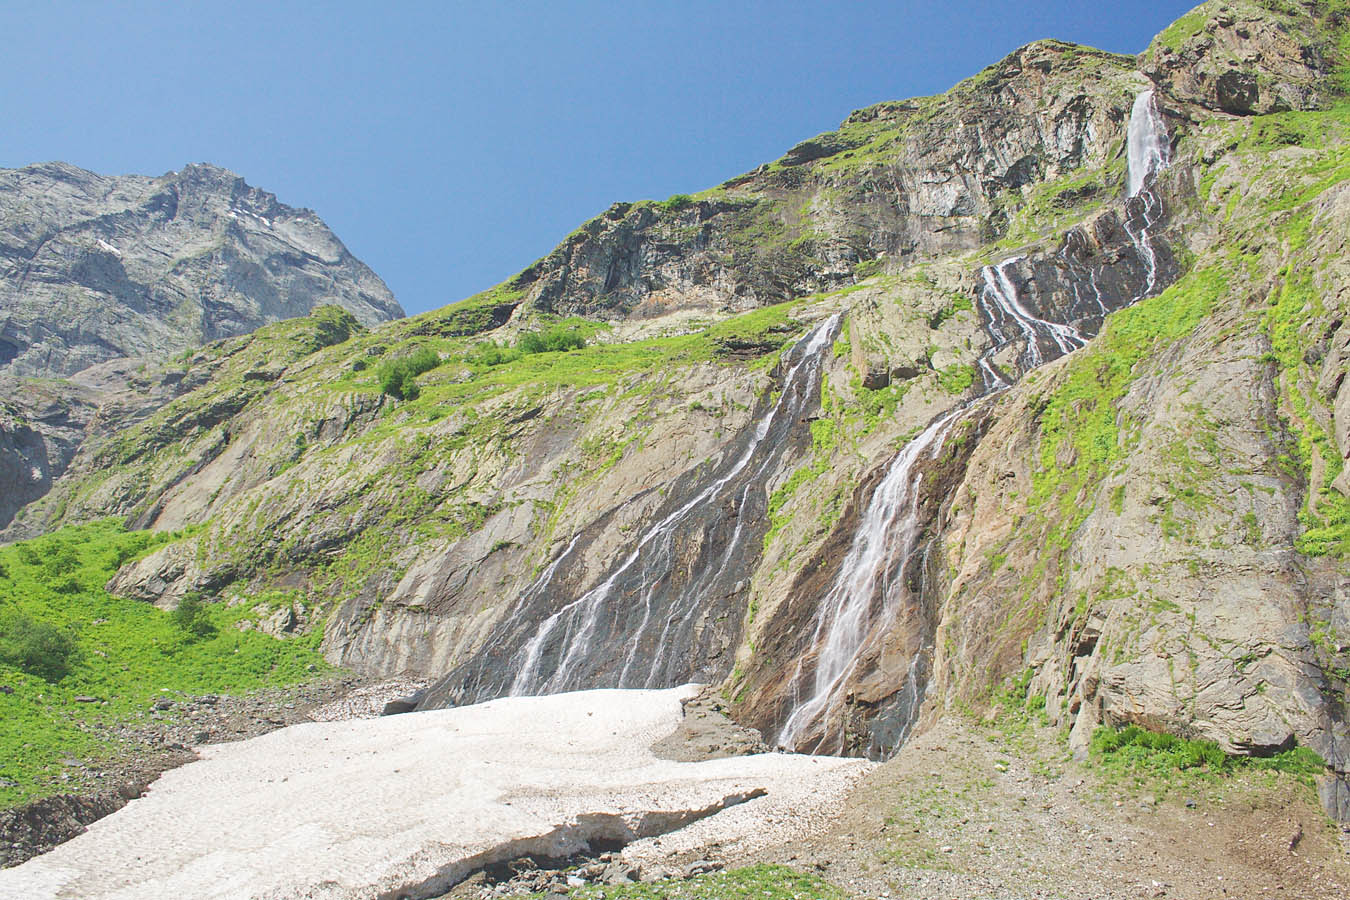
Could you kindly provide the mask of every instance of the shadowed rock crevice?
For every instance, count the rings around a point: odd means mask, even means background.
[[[508,861],[526,858],[556,860],[620,849],[637,840],[664,835],[732,807],[763,796],[767,793],[763,788],[728,794],[716,802],[698,809],[671,811],[650,811],[621,814],[609,812],[579,813],[572,817],[572,821],[545,833],[508,842],[444,867],[432,877],[380,892],[375,896],[381,900],[428,900],[439,896],[476,873]]]

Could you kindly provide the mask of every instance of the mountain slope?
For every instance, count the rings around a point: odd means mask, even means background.
[[[225,601],[284,602],[299,628],[322,626],[329,659],[362,670],[439,676],[427,706],[584,686],[662,686],[695,678],[721,682],[741,717],[788,746],[885,756],[952,705],[976,702],[1009,677],[1038,696],[1081,753],[1095,727],[1134,724],[1214,741],[1231,754],[1268,754],[1300,743],[1325,758],[1324,805],[1347,816],[1350,599],[1346,593],[1346,304],[1348,19],[1341,3],[1205,3],[1162,34],[1138,61],[1051,41],[1032,44],[939,97],[873,106],[762,168],[695,197],[617,206],[568,237],[555,252],[496,289],[452,307],[325,342],[320,320],[300,319],[213,344],[151,375],[185,390],[119,434],[85,442],[49,495],[27,506],[9,537],[112,514],[138,527],[192,531],[118,572],[111,589],[170,607],[191,590]]]

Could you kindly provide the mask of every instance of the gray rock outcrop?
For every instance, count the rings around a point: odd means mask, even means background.
[[[58,162],[0,171],[0,373],[56,378],[117,357],[165,357],[221,338],[244,334],[266,323],[302,315],[321,305],[340,305],[367,326],[404,315],[383,281],[355,257],[312,211],[289,207],[230,172],[210,165],[192,165],[159,177],[100,175]]]

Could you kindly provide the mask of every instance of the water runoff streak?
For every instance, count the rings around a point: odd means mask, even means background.
[[[1025,258],[1020,256],[1008,259],[996,265],[982,267],[981,305],[988,319],[988,326],[994,345],[980,357],[980,367],[985,377],[985,387],[987,391],[1009,386],[1008,380],[998,373],[991,360],[993,356],[1019,337],[1025,340],[1025,346],[1019,358],[1019,365],[1024,372],[1086,345],[1088,338],[1071,326],[1038,318],[1022,303],[1017,287],[1009,274],[1010,269]]]
[[[588,543],[578,535],[521,595],[512,614],[494,632],[486,652],[432,688],[461,704],[503,696],[534,695],[597,687],[647,688],[673,686],[700,674],[689,659],[709,597],[735,595],[749,576],[766,517],[765,481],[792,446],[791,433],[807,419],[819,401],[822,368],[840,327],[841,312],[820,322],[783,354],[784,377],[781,394],[759,419],[734,438],[726,458],[687,490],[676,488],[687,499],[646,528],[601,581],[578,595],[568,587],[568,573],[577,571]]]
[[[807,752],[821,752],[828,736],[834,732],[842,740],[842,729],[827,721],[841,694],[841,688],[855,670],[877,622],[890,622],[906,594],[905,568],[917,552],[923,529],[919,514],[921,475],[915,468],[922,460],[936,457],[950,428],[961,416],[962,410],[952,410],[936,419],[895,457],[871,498],[834,583],[818,604],[816,623],[810,645],[816,648],[815,667],[808,687],[795,698],[794,706],[778,737],[778,745],[795,749],[806,734],[821,733],[814,746],[799,748]],[[804,666],[800,661],[792,682],[799,693],[804,685]]]
[[[833,749],[842,752],[844,739],[841,717],[846,685],[883,626],[893,621],[900,604],[907,598],[906,567],[920,555],[923,523],[920,519],[921,462],[937,458],[950,429],[972,409],[972,403],[939,416],[892,460],[861,518],[852,544],[830,588],[819,602],[812,642],[814,666],[808,670],[811,652],[800,661],[793,679],[794,703],[776,740],[780,747],[820,753],[833,733],[839,740]],[[980,299],[992,345],[978,360],[986,395],[1012,386],[991,360],[1014,340],[1026,342],[1018,361],[1022,373],[1085,346],[1090,338],[1071,325],[1038,318],[1023,301],[1011,271],[1025,257],[1015,257],[982,269]],[[1161,201],[1151,189],[1153,176],[1169,163],[1169,143],[1152,90],[1136,97],[1128,129],[1129,178],[1125,229],[1147,268],[1144,289],[1130,303],[1150,294],[1156,286],[1157,266],[1149,232],[1162,210]],[[908,709],[918,710],[920,651],[912,660],[905,690],[912,695]],[[1087,286],[1104,316],[1108,311],[1094,273],[1087,271]],[[1129,224],[1136,213],[1141,224]],[[1082,300],[1075,282],[1075,297]]]

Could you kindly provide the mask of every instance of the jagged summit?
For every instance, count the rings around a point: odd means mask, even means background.
[[[158,177],[100,175],[63,162],[48,162],[0,172],[0,373],[34,376],[63,376],[116,357],[164,357],[219,338],[247,333],[263,324],[308,313],[314,306],[338,305],[369,326],[404,314],[383,281],[352,255],[313,211],[281,205],[273,194],[250,186],[237,174],[209,164],[193,164]]]

